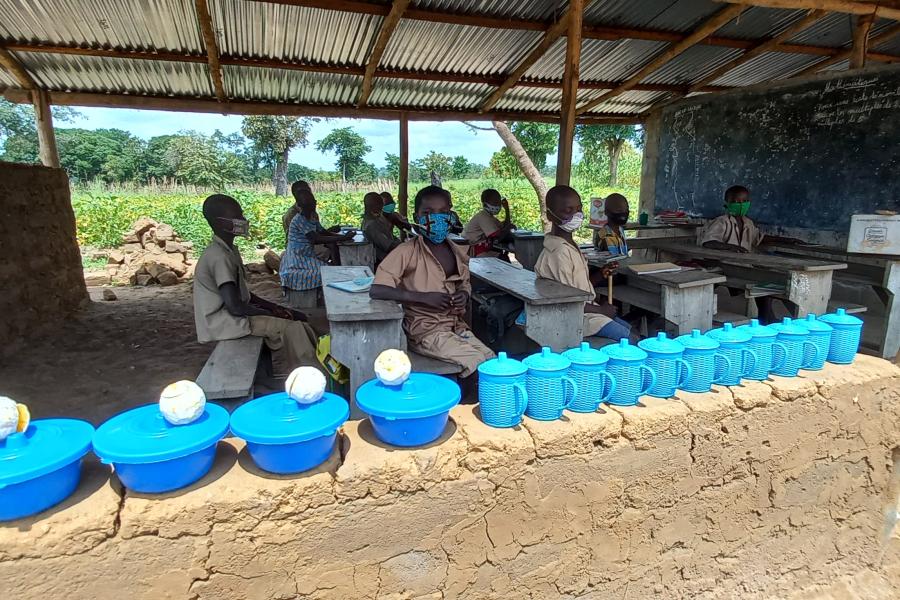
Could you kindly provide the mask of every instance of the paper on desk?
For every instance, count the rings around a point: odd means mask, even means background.
[[[682,267],[669,262],[634,264],[628,267],[631,271],[638,275],[655,274],[661,273],[678,272],[682,270]]]

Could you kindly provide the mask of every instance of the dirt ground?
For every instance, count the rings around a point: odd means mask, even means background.
[[[158,400],[160,392],[167,384],[180,379],[195,379],[214,346],[197,343],[193,319],[191,283],[167,287],[111,287],[119,299],[113,301],[103,301],[103,288],[89,288],[92,302],[61,324],[35,333],[34,337],[6,348],[0,358],[0,394],[28,404],[34,418],[63,416],[86,419],[96,425],[123,410]],[[276,277],[255,275],[249,280],[252,291],[272,301],[280,301],[280,291]],[[322,308],[309,311],[311,324],[321,333],[328,329]],[[276,372],[284,372],[280,364],[276,355]]]

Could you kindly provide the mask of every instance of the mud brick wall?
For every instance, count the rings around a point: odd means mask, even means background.
[[[75,219],[70,200],[69,181],[64,170],[41,166],[0,162],[0,279],[3,288],[0,294],[0,343],[8,343],[28,335],[35,327],[48,325],[68,315],[88,297],[84,281],[80,255],[75,233]]]
[[[6,595],[17,600],[198,598],[203,599],[358,599],[743,598],[820,598],[818,594],[796,591],[837,584],[855,588],[846,598],[900,597],[867,595],[860,583],[889,585],[900,593],[900,540],[894,530],[900,472],[900,369],[884,360],[861,356],[853,366],[827,366],[823,371],[664,400],[645,399],[645,406],[617,408],[547,423],[526,420],[523,427],[501,431],[481,424],[470,406],[453,410],[454,425],[437,445],[411,450],[388,448],[375,441],[365,421],[345,425],[339,450],[317,471],[292,478],[266,475],[254,468],[240,441],[223,441],[214,470],[196,486],[161,497],[124,494],[105,467],[91,466],[77,495],[56,510],[0,527],[0,581]]]

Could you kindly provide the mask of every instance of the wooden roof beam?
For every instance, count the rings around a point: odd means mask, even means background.
[[[801,77],[815,73],[827,67],[848,59],[852,56],[852,48],[843,51],[839,54],[825,60],[819,62],[791,76],[790,79]],[[869,46],[875,46],[889,40],[900,33],[900,24],[898,24],[869,39]]]
[[[219,56],[218,45],[213,27],[208,5],[208,0],[195,0],[195,5],[203,39],[206,48],[207,60],[210,77],[214,88],[215,94],[219,102],[225,102],[227,98],[225,93]]]
[[[853,31],[853,39],[849,67],[851,69],[857,69],[865,66],[870,31],[875,19],[875,14],[856,16],[856,22]]]
[[[706,20],[693,32],[681,41],[675,44],[660,54],[627,80],[612,90],[589,102],[580,108],[577,114],[581,115],[591,110],[602,103],[631,89],[647,76],[738,16],[746,7],[742,5],[731,5],[724,8]]]
[[[900,8],[889,6],[883,6],[876,2],[872,2],[853,0],[716,0],[720,2],[735,3],[770,8],[793,9],[820,9],[828,11],[858,15],[871,15],[882,18],[900,20]]]
[[[369,56],[365,70],[364,77],[357,106],[365,107],[372,90],[376,71],[392,34],[399,22],[410,1],[411,0],[394,0],[389,13],[382,22],[379,33],[374,46]]]
[[[38,89],[36,82],[18,60],[6,47],[0,45],[0,67],[2,67],[12,75],[23,89],[30,90],[34,90]]]

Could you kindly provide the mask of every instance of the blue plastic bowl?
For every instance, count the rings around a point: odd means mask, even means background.
[[[372,415],[369,418],[377,437],[385,443],[397,446],[406,447],[420,446],[428,444],[439,438],[445,430],[449,416],[449,410],[432,416],[413,418],[389,418]]]
[[[18,519],[39,513],[61,502],[71,495],[77,487],[80,480],[81,468],[81,458],[78,459],[56,470],[41,476],[19,483],[0,486],[0,521]]]
[[[315,468],[327,460],[334,448],[337,435],[333,434],[295,443],[281,444],[264,444],[247,442],[247,448],[250,455],[256,465],[263,470],[278,474],[295,474]]]
[[[176,490],[187,486],[197,481],[209,472],[214,462],[217,444],[213,444],[209,447],[183,457],[156,462],[146,463],[112,463],[116,474],[122,482],[125,487],[132,491],[142,493],[161,493]]]

